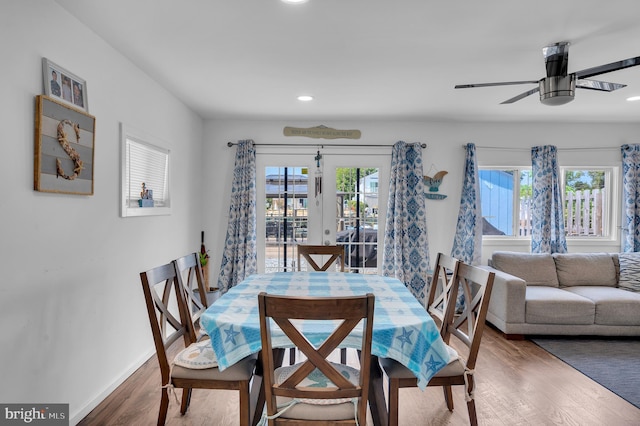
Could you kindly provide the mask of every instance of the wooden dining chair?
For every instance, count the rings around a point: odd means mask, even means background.
[[[458,269],[461,261],[453,257],[440,252],[438,253],[427,297],[426,310],[438,324],[440,330],[445,322],[444,318],[447,313],[447,309],[450,297],[457,297],[458,288],[455,289],[455,294],[452,294],[453,287],[458,285],[457,278]]]
[[[269,295],[263,292],[258,295],[263,360],[264,364],[264,381],[267,411],[266,415],[270,426],[292,424],[327,425],[366,424],[375,296],[371,294],[361,296],[320,298],[314,297],[296,297]],[[273,349],[271,329],[273,321],[308,359],[298,364],[274,369]],[[360,352],[360,369],[327,361],[327,357],[350,333],[362,321],[363,332]],[[333,329],[333,333],[316,348],[309,341],[302,331],[297,328],[291,320],[327,321],[326,327]],[[335,320],[341,320],[337,326]]]
[[[487,312],[494,279],[494,273],[480,268],[461,263],[458,268],[457,281],[461,286],[464,296],[464,304],[461,315],[454,315],[456,300],[455,293],[459,285],[454,285],[449,297],[445,322],[441,332],[442,337],[447,346],[450,356],[449,363],[432,377],[427,386],[443,386],[444,394],[447,407],[451,412],[454,406],[451,386],[458,385],[464,386],[470,424],[477,425],[477,418],[474,397],[475,384],[474,375],[478,353],[484,329]],[[400,388],[417,387],[417,379],[410,370],[392,359],[380,359],[380,364],[388,378],[388,426],[398,426],[398,405]],[[460,354],[449,344],[452,336],[456,337],[464,349]]]
[[[301,258],[304,258],[314,271],[327,271],[330,266],[335,262],[339,262],[340,268],[340,272],[344,272],[345,264],[345,253],[343,245],[299,245],[297,247],[297,255],[298,271],[301,271]],[[346,364],[347,360],[347,351],[345,347],[340,350],[341,362],[342,364]],[[331,256],[320,266],[316,261],[313,256]],[[290,364],[294,364],[296,357],[296,348],[290,348]]]
[[[183,388],[180,412],[185,415],[190,402],[192,388],[237,390],[239,394],[239,408],[240,425],[248,426],[253,414],[249,386],[256,363],[256,356],[250,356],[222,371],[217,368],[217,364],[209,339],[197,343],[195,332],[187,306],[183,290],[180,286],[179,277],[174,262],[140,273],[140,276],[161,374],[161,399],[157,424],[164,425],[166,420],[169,402],[169,390],[175,388]],[[171,361],[168,354],[169,349],[177,340],[182,340],[184,347]]]
[[[312,268],[315,271],[327,271],[330,266],[335,262],[339,262],[341,272],[344,272],[345,264],[345,257],[344,246],[340,245],[297,245],[297,253],[298,271],[301,271],[301,257],[303,257]],[[328,256],[332,256],[320,266],[316,261],[313,256]]]
[[[181,257],[173,261],[183,290],[185,295],[185,300],[193,323],[196,328],[196,333],[199,340],[203,338],[208,337],[199,323],[199,319],[208,307],[207,292],[205,285],[199,253],[193,253]]]

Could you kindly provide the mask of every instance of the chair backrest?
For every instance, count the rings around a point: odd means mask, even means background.
[[[464,300],[461,314],[453,316],[449,319],[443,333],[443,340],[449,345],[451,335],[454,336],[467,346],[466,361],[467,369],[474,370],[479,348],[485,325],[485,321],[490,299],[495,274],[484,269],[466,264],[461,262],[458,269],[457,280],[463,291]],[[457,300],[449,300],[450,305],[455,305]]]
[[[264,381],[268,415],[277,413],[276,396],[304,399],[326,399],[359,398],[357,411],[360,424],[365,424],[368,395],[370,362],[375,296],[371,294],[361,296],[320,298],[314,297],[296,297],[269,295],[263,292],[258,295],[262,346],[264,364]],[[363,333],[360,357],[360,376],[358,385],[354,385],[325,359],[337,347],[363,319]],[[271,328],[269,318],[273,320],[291,341],[307,358],[294,373],[280,384],[275,384],[273,350],[271,339]],[[336,323],[327,323],[326,328],[333,328],[333,333],[316,349],[292,323],[291,319],[298,320],[323,320],[328,321],[343,320],[336,328]],[[297,385],[317,368],[336,386],[331,388],[303,387]]]
[[[306,261],[312,267],[314,271],[326,271],[335,261],[339,260],[340,264],[340,271],[344,273],[345,261],[344,245],[297,245],[297,249],[298,253],[297,257],[298,265],[298,270],[300,270],[301,264],[301,255]],[[331,257],[325,262],[321,266],[313,259],[313,255],[321,256],[330,255]]]
[[[186,306],[183,292],[177,280],[177,273],[173,262],[141,273],[140,276],[158,360],[160,367],[163,385],[168,384],[170,377],[170,361],[167,355],[167,349],[182,336],[185,347],[195,341],[195,336]]]
[[[447,311],[450,298],[456,299],[458,292],[457,278],[458,270],[461,261],[457,259],[439,252],[436,262],[428,294],[426,310],[436,321],[437,319],[442,332],[442,326],[445,322],[445,316],[452,314],[456,304],[453,304],[453,308]]]
[[[199,319],[204,312],[208,308],[207,295],[202,270],[199,253],[193,253],[174,260],[175,267],[178,275],[178,280],[182,287],[185,295],[185,299],[193,324],[198,324]]]

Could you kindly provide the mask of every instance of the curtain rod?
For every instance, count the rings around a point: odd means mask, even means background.
[[[317,144],[312,144],[298,145],[290,144],[274,143],[272,144],[255,144],[255,146],[267,146],[290,147],[301,147],[299,146],[308,147],[318,147],[316,146],[325,147],[393,147],[393,145],[384,145],[362,144],[329,144],[325,143]],[[227,146],[231,147],[239,144],[232,142],[227,142]],[[424,149],[427,147],[427,144],[421,142],[420,146]]]
[[[583,148],[557,148],[558,151],[577,151],[598,150],[605,150],[620,149],[620,147],[587,147]],[[525,151],[530,151],[532,148],[514,147],[508,147],[486,146],[476,146],[477,149],[486,149],[493,150],[491,149],[502,150]],[[464,150],[468,146],[465,144],[461,146]]]

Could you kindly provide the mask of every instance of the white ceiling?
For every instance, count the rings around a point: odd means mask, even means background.
[[[560,41],[570,41],[569,68],[571,72],[640,55],[640,2],[634,0],[545,0],[530,1],[498,0],[462,0],[440,1],[416,0],[311,0],[301,5],[287,5],[277,0],[55,0],[205,119],[216,118],[326,120],[337,119],[451,120],[470,121],[616,121],[637,122],[640,116],[640,102],[625,102],[626,97],[640,94],[640,66],[601,75],[593,78],[629,85],[611,93],[577,89],[574,102],[561,106],[542,106],[537,93],[508,106],[499,103],[536,86],[526,85],[454,90],[454,84],[541,79],[545,73],[542,46]],[[313,94],[315,101],[303,104],[295,98],[301,94]]]

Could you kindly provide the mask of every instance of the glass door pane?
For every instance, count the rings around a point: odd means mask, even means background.
[[[307,168],[301,167],[265,167],[265,214],[264,218],[265,230],[265,272],[292,271],[296,269],[296,256],[295,245],[307,242],[308,226],[308,175]]]
[[[379,194],[378,190],[379,174],[378,168],[372,167],[335,167],[335,186],[336,208],[334,216],[334,221],[336,229],[336,243],[345,245],[345,255],[346,271],[360,273],[378,273],[378,228]]]

